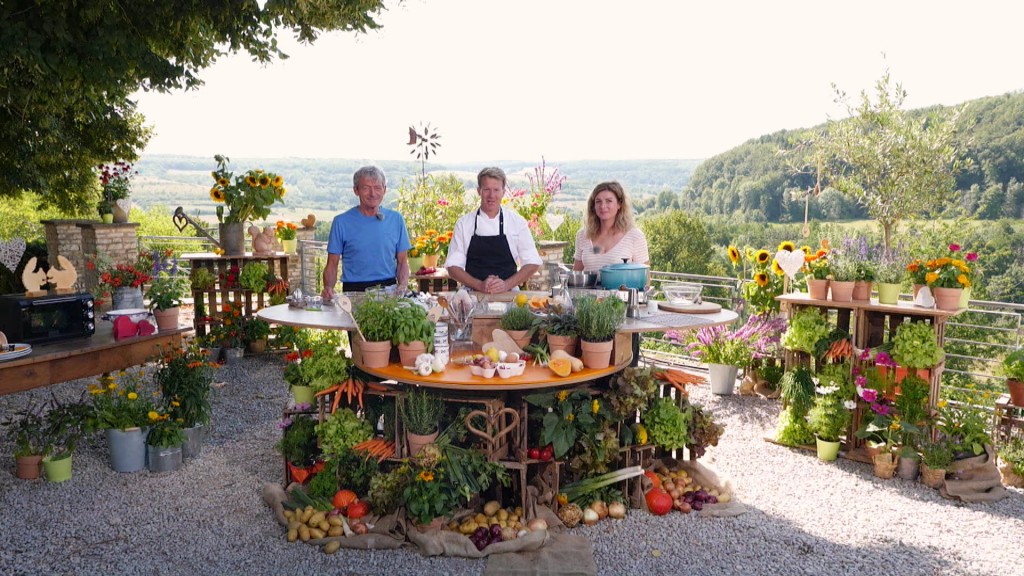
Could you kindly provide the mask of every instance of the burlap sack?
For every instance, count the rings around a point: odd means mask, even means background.
[[[406,540],[405,531],[404,514],[400,517],[396,514],[368,518],[368,524],[373,524],[373,528],[367,534],[344,537],[332,537],[310,540],[304,543],[318,546],[333,541],[339,541],[342,548],[361,549],[394,549],[402,546]],[[288,499],[288,495],[279,484],[267,483],[262,487],[262,498],[274,514],[276,520],[283,527],[287,527],[288,522],[284,515],[284,504]]]
[[[721,480],[713,470],[698,461],[680,460],[670,458],[656,459],[645,469],[650,470],[657,470],[662,467],[672,470],[685,470],[694,481],[707,489],[712,488],[720,492],[728,492],[733,496],[729,502],[713,504],[705,504],[702,510],[697,513],[702,517],[728,517],[737,516],[747,512],[747,507],[737,500],[730,482]],[[649,512],[644,494],[654,486],[648,477],[642,477],[640,482],[635,484],[634,492],[630,496],[631,507],[640,509]]]
[[[948,474],[944,484],[939,490],[942,497],[950,499],[957,499],[967,502],[992,502],[1000,500],[1006,496],[1006,490],[1002,485],[999,471],[996,465],[995,453],[991,445],[986,445],[984,453],[978,456],[954,461],[948,470]]]
[[[564,533],[551,534],[546,545],[538,550],[493,555],[488,558],[484,576],[593,576],[597,574],[597,569],[590,540],[581,536]]]

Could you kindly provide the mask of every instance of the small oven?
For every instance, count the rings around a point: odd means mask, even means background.
[[[37,297],[27,297],[22,294],[0,295],[0,331],[4,332],[9,342],[33,344],[43,344],[68,339],[88,337],[94,334],[96,325],[94,297],[88,291],[71,294],[56,294]]]

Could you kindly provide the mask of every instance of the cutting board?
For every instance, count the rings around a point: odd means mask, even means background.
[[[670,312],[693,314],[710,314],[720,312],[722,309],[721,305],[713,302],[704,302],[700,304],[676,304],[665,301],[658,301],[658,309]]]

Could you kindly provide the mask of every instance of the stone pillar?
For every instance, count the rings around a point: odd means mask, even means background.
[[[98,283],[97,274],[85,268],[85,260],[94,255],[103,255],[113,263],[133,263],[137,260],[139,248],[137,234],[138,223],[133,222],[113,224],[107,224],[97,221],[80,221],[77,225],[80,231],[82,267],[75,263],[79,271],[79,284],[86,290],[95,293]]]
[[[538,241],[537,248],[543,262],[543,264],[538,272],[528,281],[527,286],[528,290],[550,290],[552,285],[551,274],[551,270],[558,264],[562,263],[563,254],[568,242],[562,241]]]
[[[48,262],[56,263],[58,255],[64,256],[74,265],[80,276],[84,269],[85,260],[82,245],[82,234],[79,224],[92,222],[97,224],[98,221],[70,219],[66,220],[43,220],[44,230],[47,247]]]
[[[311,228],[299,227],[296,238],[299,242],[296,255],[289,255],[288,264],[288,274],[290,289],[292,292],[302,284],[302,259],[306,258],[306,265],[308,269],[312,270],[315,265],[315,251],[308,251],[304,256],[302,249],[302,241],[313,241],[315,234],[315,228]],[[303,292],[308,291],[303,286]],[[315,289],[314,285],[311,289]]]

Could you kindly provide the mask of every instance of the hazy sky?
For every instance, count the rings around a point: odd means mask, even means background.
[[[887,67],[908,92],[908,108],[957,102],[1024,89],[1020,61],[1024,2],[868,0],[851,1],[515,0],[408,0],[381,15],[382,30],[364,35],[331,34],[306,47],[281,37],[290,59],[260,67],[243,54],[224,59],[201,74],[207,84],[197,91],[139,95],[140,109],[156,132],[145,153],[246,157],[333,157],[374,160],[408,159],[407,126],[430,122],[442,135],[438,161],[506,160],[649,159],[706,158],[764,133],[815,125],[845,112],[833,102],[832,82],[851,95],[872,87]]]

